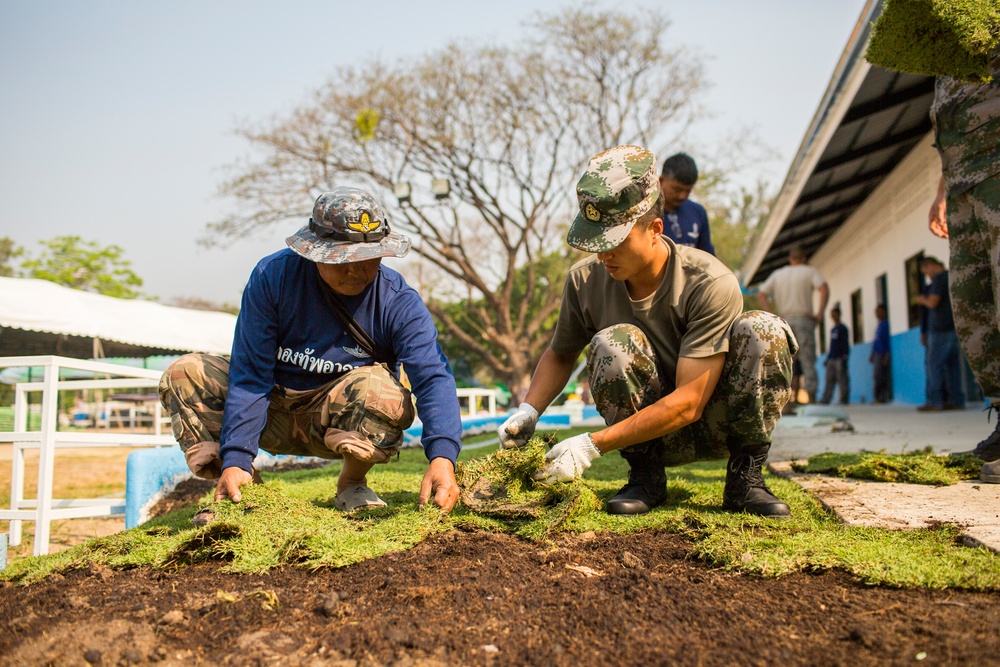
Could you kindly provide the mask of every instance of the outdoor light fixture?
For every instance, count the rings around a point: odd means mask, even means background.
[[[397,199],[399,204],[401,205],[409,201],[411,196],[411,185],[407,182],[394,183],[393,190],[394,195]]]
[[[431,190],[437,200],[444,199],[449,197],[450,193],[450,181],[447,179],[433,179],[431,185]]]

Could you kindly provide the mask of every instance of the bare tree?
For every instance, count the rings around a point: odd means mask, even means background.
[[[372,189],[389,205],[394,205],[393,186],[406,181],[415,185],[410,200],[395,207],[392,223],[414,237],[414,251],[443,278],[423,296],[445,330],[517,393],[526,383],[550,336],[551,316],[558,309],[562,287],[534,269],[537,260],[559,251],[568,256],[562,237],[574,213],[573,187],[589,155],[623,142],[650,144],[670,131],[681,133],[701,110],[696,102],[704,88],[701,60],[680,49],[665,49],[662,40],[669,23],[662,15],[648,11],[639,13],[572,11],[539,16],[529,25],[525,42],[515,47],[454,44],[421,57],[391,65],[379,62],[340,70],[308,101],[289,115],[237,130],[256,150],[254,157],[234,165],[220,192],[238,199],[240,212],[210,226],[210,238],[239,237],[264,226],[306,217],[315,196],[345,182]],[[447,199],[435,200],[426,189],[432,179],[448,179],[452,190]],[[446,299],[463,298],[471,307],[458,313],[443,306]]]

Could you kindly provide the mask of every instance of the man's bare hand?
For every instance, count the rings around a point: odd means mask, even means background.
[[[947,208],[946,203],[945,189],[942,181],[934,200],[929,211],[929,229],[935,235],[941,238],[947,239],[949,238],[946,212]]]
[[[450,460],[438,456],[431,461],[422,481],[419,497],[419,506],[421,510],[432,498],[434,504],[447,513],[451,511],[458,500],[460,492],[454,475],[454,466]]]
[[[233,466],[224,469],[217,485],[214,498],[216,502],[228,498],[237,503],[241,501],[242,496],[240,491],[240,487],[246,484],[251,483],[254,479],[253,475],[237,467]]]

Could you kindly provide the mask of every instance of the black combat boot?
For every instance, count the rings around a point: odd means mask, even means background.
[[[783,518],[791,516],[789,506],[776,498],[765,484],[762,473],[762,467],[767,457],[770,443],[747,446],[730,445],[730,454],[723,497],[723,508],[729,511],[746,513],[768,517]]]
[[[629,455],[623,452],[623,456],[630,464],[628,481],[615,496],[606,502],[606,513],[618,515],[636,515],[648,513],[651,509],[665,502],[667,493],[664,467],[655,463],[650,456]]]
[[[978,444],[971,453],[984,461],[989,462],[1000,460],[1000,418],[998,418],[997,426],[992,434]]]

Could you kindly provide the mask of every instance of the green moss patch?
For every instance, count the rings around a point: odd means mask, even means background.
[[[887,0],[881,14],[874,25],[871,40],[865,57],[870,63],[897,71],[936,76],[950,76],[971,82],[989,82],[992,76],[991,61],[1000,46],[1000,3],[981,0]]]

